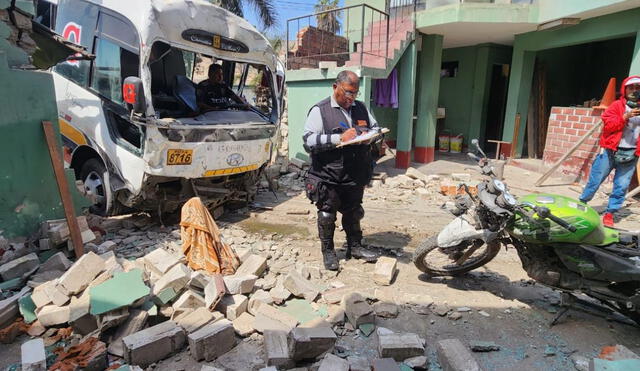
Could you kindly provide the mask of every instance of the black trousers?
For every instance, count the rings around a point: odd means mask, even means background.
[[[364,186],[345,186],[322,183],[318,188],[318,200],[315,204],[319,211],[334,213],[339,212],[343,214],[347,213],[359,207],[362,203],[364,190]]]

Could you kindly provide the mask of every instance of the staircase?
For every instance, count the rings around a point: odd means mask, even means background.
[[[386,70],[391,70],[404,51],[405,47],[414,39],[415,26],[411,16],[393,18],[389,20],[389,31],[387,36],[387,20],[372,22],[369,24],[362,42],[358,43],[355,52],[350,53],[349,60],[345,61],[345,66],[351,67],[358,66]]]

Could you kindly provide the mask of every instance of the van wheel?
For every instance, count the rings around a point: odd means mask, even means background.
[[[113,210],[114,201],[112,192],[109,185],[109,176],[107,170],[100,160],[93,158],[86,161],[83,165],[80,172],[80,179],[83,180],[85,192],[91,196],[93,204],[90,208],[91,213],[102,216],[108,216]]]

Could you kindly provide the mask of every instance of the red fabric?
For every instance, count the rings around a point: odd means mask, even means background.
[[[623,82],[620,89],[621,97],[610,105],[604,112],[601,117],[604,124],[600,138],[599,145],[603,148],[610,149],[615,151],[617,149],[622,137],[624,127],[626,123],[623,117],[626,108],[625,87],[625,82],[632,78],[640,78],[640,76],[628,76]],[[640,139],[639,137],[636,149],[636,155],[640,156]]]

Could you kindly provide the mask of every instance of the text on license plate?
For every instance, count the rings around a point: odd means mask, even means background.
[[[167,149],[167,165],[188,165],[192,163],[193,150],[173,149]]]

